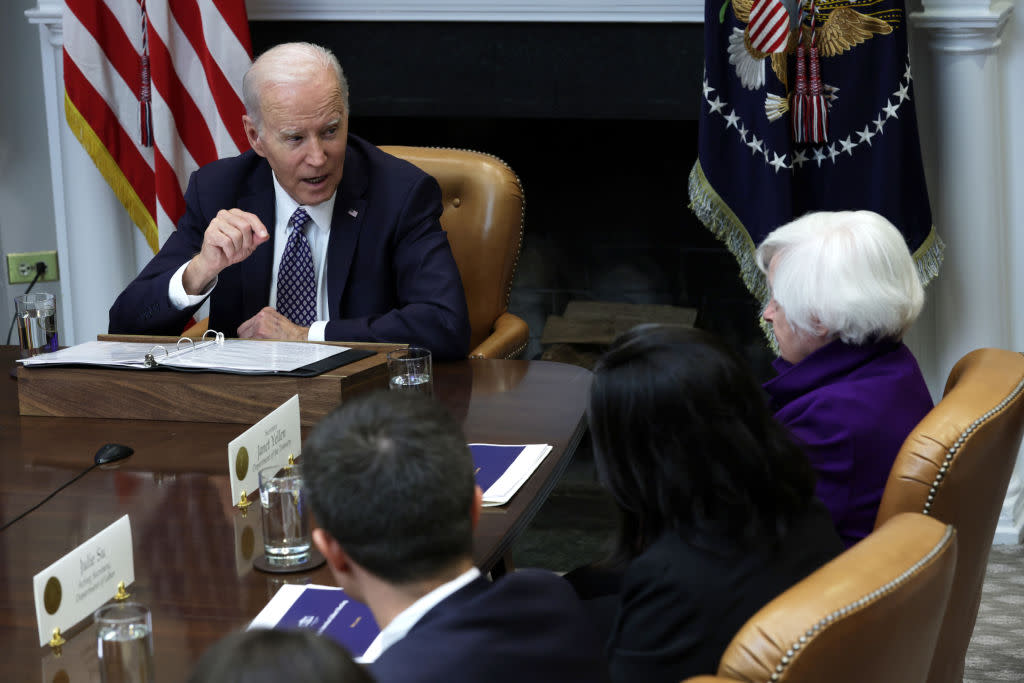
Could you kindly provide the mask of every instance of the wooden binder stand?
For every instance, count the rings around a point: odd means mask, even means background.
[[[250,424],[256,422],[297,393],[300,399],[303,426],[312,426],[349,396],[357,392],[386,387],[386,353],[405,345],[346,342],[337,345],[376,351],[374,355],[314,377],[257,376],[220,373],[66,367],[17,367],[20,415],[78,417]],[[100,335],[99,341],[174,343],[175,337]]]

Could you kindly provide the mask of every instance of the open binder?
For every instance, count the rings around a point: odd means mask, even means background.
[[[373,355],[374,351],[314,343],[226,339],[222,333],[208,330],[199,342],[184,336],[172,347],[135,342],[93,341],[19,360],[24,367],[74,366],[125,369],[163,369],[190,372],[212,372],[238,374],[312,377]]]

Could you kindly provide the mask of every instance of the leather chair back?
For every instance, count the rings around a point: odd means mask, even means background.
[[[976,620],[988,557],[998,519],[1018,454],[1024,429],[1024,354],[998,349],[979,349],[968,354],[955,365],[947,381],[943,398],[909,435],[896,458],[882,498],[876,522],[876,529],[898,513],[916,511],[955,526],[960,538],[955,581],[928,679],[930,683],[962,682],[965,656]]]
[[[484,349],[479,353],[475,352],[496,330],[496,322],[506,316],[512,283],[521,247],[524,222],[524,195],[522,186],[516,174],[500,159],[480,152],[451,149],[393,146],[381,146],[383,151],[411,162],[437,180],[442,192],[443,211],[440,221],[447,234],[465,289],[471,325],[471,357],[513,357],[522,351],[528,338],[528,328],[519,318],[515,338],[503,340],[498,351]]]
[[[907,683],[925,680],[953,579],[958,539],[954,528],[920,514],[904,514],[897,517],[767,604],[742,627],[723,654],[716,677],[705,676],[688,679],[687,683],[725,681],[816,683]]]

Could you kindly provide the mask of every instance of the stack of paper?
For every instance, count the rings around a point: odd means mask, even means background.
[[[533,473],[552,449],[549,444],[503,445],[475,443],[469,445],[475,465],[476,480],[484,492],[483,497],[483,506],[497,506],[506,504],[521,486]]]
[[[204,370],[245,374],[268,374],[293,372],[307,366],[352,350],[347,347],[305,343],[230,339],[221,341],[202,341],[181,346],[131,342],[90,341],[53,352],[18,360],[24,366],[76,365],[143,369],[153,366],[190,370]],[[364,355],[373,355],[369,352],[355,352]]]

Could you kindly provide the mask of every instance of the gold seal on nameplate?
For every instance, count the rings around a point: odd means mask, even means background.
[[[48,614],[52,615],[56,613],[61,605],[62,595],[62,587],[60,581],[55,577],[51,577],[47,582],[44,588],[44,607]]]
[[[249,458],[247,450],[244,446],[239,448],[235,460],[235,469],[236,477],[239,481],[243,480],[248,473],[249,469]]]
[[[72,683],[69,675],[65,670],[61,669],[54,676],[51,683]]]

